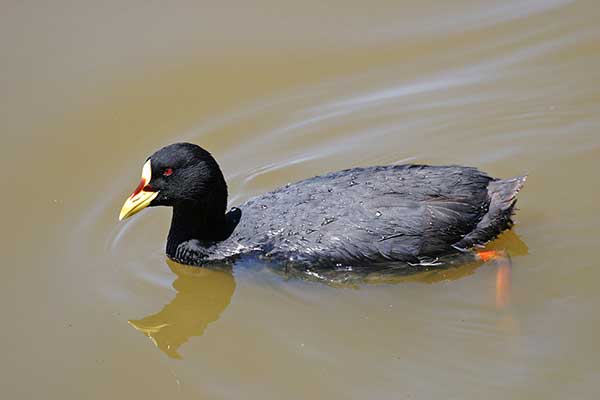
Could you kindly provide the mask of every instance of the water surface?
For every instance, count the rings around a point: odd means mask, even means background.
[[[600,335],[597,244],[600,231],[598,170],[600,153],[600,12],[594,2],[551,1],[457,2],[410,1],[396,2],[304,2],[294,5],[266,1],[166,5],[156,2],[102,2],[92,6],[61,1],[49,5],[7,2],[0,17],[2,170],[4,175],[1,297],[3,358],[0,381],[3,398],[200,398],[204,399],[407,398],[506,399],[597,398],[600,373],[597,339]],[[123,223],[116,222],[121,203],[136,185],[144,158],[162,145],[181,140],[194,141],[213,152],[229,181],[231,206],[285,183],[333,170],[355,166],[410,162],[473,165],[501,178],[528,173],[530,178],[520,196],[516,227],[490,246],[508,251],[513,261],[509,276],[494,262],[420,274],[411,278],[339,287],[287,278],[251,262],[228,271],[197,270],[165,261],[163,249],[170,218],[168,209],[148,210]]]

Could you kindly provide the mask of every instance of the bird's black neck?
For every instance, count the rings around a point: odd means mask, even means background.
[[[167,255],[174,256],[178,246],[182,243],[189,240],[194,239],[207,242],[215,242],[224,240],[229,234],[225,216],[225,205],[216,205],[205,202],[182,202],[174,205],[171,225],[167,242]]]

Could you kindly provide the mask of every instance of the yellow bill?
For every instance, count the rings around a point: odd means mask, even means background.
[[[121,210],[119,217],[120,221],[137,213],[149,205],[153,199],[157,196],[159,192],[150,190],[148,185],[151,179],[151,161],[149,160],[143,165],[141,181],[138,186],[125,202]]]

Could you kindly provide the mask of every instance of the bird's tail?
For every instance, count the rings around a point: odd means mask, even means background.
[[[488,195],[490,199],[490,203],[488,211],[477,225],[475,229],[454,246],[461,248],[468,248],[479,244],[483,244],[495,238],[503,231],[510,228],[513,224],[512,216],[517,199],[517,195],[525,183],[527,176],[514,177],[516,178],[491,181],[488,186]]]

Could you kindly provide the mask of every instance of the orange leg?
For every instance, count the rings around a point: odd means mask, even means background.
[[[484,262],[488,262],[488,261],[497,259],[502,257],[504,252],[493,250],[488,250],[486,251],[478,251],[476,252],[478,259]]]
[[[480,261],[485,262],[493,261],[497,267],[496,274],[496,304],[497,308],[505,308],[509,303],[511,284],[511,273],[512,265],[509,255],[504,251],[488,250],[486,251],[477,251],[476,256]]]
[[[511,285],[511,268],[510,264],[501,264],[497,270],[496,275],[496,307],[500,309],[505,308],[509,305]]]

